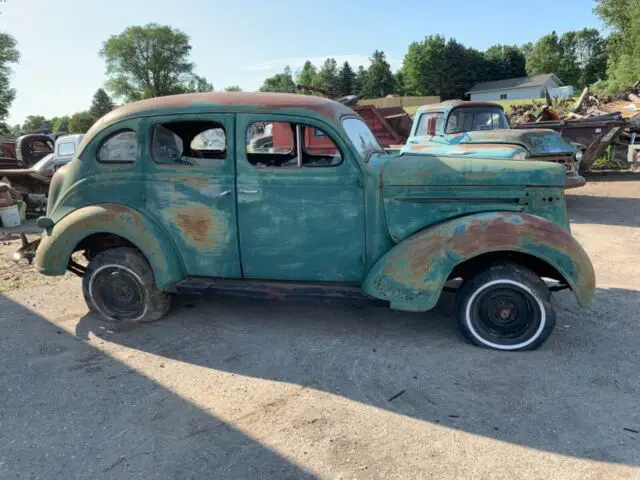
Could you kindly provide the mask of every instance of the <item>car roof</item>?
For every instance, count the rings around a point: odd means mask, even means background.
[[[416,110],[417,114],[421,113],[439,111],[447,112],[457,107],[480,107],[499,108],[504,110],[500,104],[492,102],[473,101],[455,100],[448,100],[441,102],[422,106]]]
[[[357,115],[350,108],[338,102],[325,98],[299,94],[260,92],[206,92],[174,95],[151,98],[123,105],[107,114],[97,121],[86,134],[84,144],[90,142],[93,136],[108,126],[129,118],[157,115],[188,113],[227,112],[231,113],[252,112],[264,112],[299,113],[303,111],[308,114],[323,117],[331,121],[336,121],[344,115]]]
[[[85,134],[71,134],[67,135],[64,135],[59,137],[55,140],[56,145],[61,142],[68,142],[72,141],[76,143],[79,143],[83,138]]]

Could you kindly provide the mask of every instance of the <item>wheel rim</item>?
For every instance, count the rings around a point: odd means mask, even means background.
[[[526,285],[510,280],[498,280],[484,285],[473,294],[467,305],[466,318],[469,329],[476,338],[484,344],[493,348],[511,350],[525,347],[535,341],[543,331],[546,320],[546,315],[544,307],[540,301]]]
[[[119,265],[107,265],[99,268],[92,275],[90,282],[89,292],[95,306],[104,316],[114,321],[122,321],[127,320],[134,321],[144,316],[146,309],[145,292],[140,277],[130,269]]]

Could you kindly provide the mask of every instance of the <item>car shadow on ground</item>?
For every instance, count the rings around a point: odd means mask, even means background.
[[[567,194],[565,198],[570,219],[574,223],[582,223],[606,225],[613,225],[635,227],[640,227],[640,198],[624,197],[611,197],[591,195],[575,195]],[[635,214],[630,214],[630,212],[638,212]]]
[[[58,328],[32,311],[0,294],[0,323],[3,333],[0,337],[0,398],[0,441],[2,453],[0,461],[0,477],[64,479],[77,478],[171,478],[189,479],[212,478],[253,478],[310,479],[316,477],[235,428],[105,353]]]
[[[225,298],[179,297],[169,318],[154,324],[140,325],[126,331],[109,330],[89,313],[77,325],[76,334],[82,339],[94,334],[106,341],[215,370],[306,386],[418,419],[515,444],[574,457],[632,465],[640,465],[640,380],[637,349],[640,342],[639,318],[628,313],[640,311],[640,292],[620,289],[599,289],[591,309],[581,311],[569,291],[556,294],[558,326],[551,338],[539,351],[516,353],[497,352],[474,347],[461,341],[452,314],[452,295],[447,295],[434,311],[427,314],[396,312],[377,305],[324,305]]]

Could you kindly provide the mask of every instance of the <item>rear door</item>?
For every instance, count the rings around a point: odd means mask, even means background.
[[[239,278],[241,274],[238,247],[236,216],[234,121],[234,114],[184,114],[153,117],[146,120],[145,157],[145,208],[152,219],[162,225],[174,242],[188,276]]]
[[[328,125],[324,125],[314,119],[272,114],[238,114],[236,136],[239,239],[244,278],[320,282],[360,283],[364,275],[365,241],[364,194],[359,167],[337,133]],[[298,156],[299,145],[303,146]]]

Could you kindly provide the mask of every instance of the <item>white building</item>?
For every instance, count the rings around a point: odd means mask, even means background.
[[[476,85],[467,92],[471,101],[488,101],[522,99],[535,99],[544,97],[544,92],[545,86],[549,91],[551,97],[568,98],[573,96],[573,86],[564,86],[561,80],[554,74],[544,74],[535,76],[516,78],[480,83]]]

